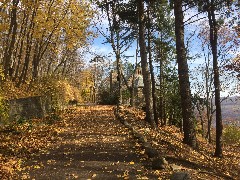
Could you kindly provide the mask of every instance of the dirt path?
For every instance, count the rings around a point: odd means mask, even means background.
[[[145,169],[140,161],[140,157],[136,153],[134,147],[134,141],[126,128],[121,123],[114,119],[112,108],[101,107],[93,107],[90,109],[77,110],[69,115],[67,118],[57,124],[59,126],[58,131],[52,139],[50,145],[38,153],[31,156],[23,165],[23,170],[18,174],[20,179],[29,179],[44,180],[51,179],[55,180],[66,179],[112,179],[142,179],[146,178],[153,179],[157,179],[157,177],[149,171]]]

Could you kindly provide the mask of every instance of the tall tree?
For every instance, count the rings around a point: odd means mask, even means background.
[[[222,22],[221,18],[216,18],[216,13],[221,11],[220,10],[225,10],[225,7],[228,7],[228,11],[231,4],[232,6],[233,1],[229,0],[207,0],[203,1],[198,0],[194,1],[186,1],[191,4],[193,3],[197,4],[198,8],[200,12],[205,12],[207,13],[209,28],[209,38],[212,55],[213,62],[214,86],[215,104],[216,108],[216,141],[215,156],[219,157],[223,157],[222,150],[222,134],[223,128],[222,121],[221,102],[220,95],[221,87],[218,60],[219,51],[218,48],[218,31],[221,24],[218,22]],[[224,14],[228,14],[230,13],[226,13]]]
[[[193,77],[195,77],[195,81],[193,81],[194,89],[197,90],[196,94],[200,97],[204,97],[203,106],[205,107],[204,110],[206,110],[206,115],[208,122],[208,127],[207,134],[206,138],[211,142],[211,136],[212,118],[216,110],[213,104],[213,100],[215,95],[214,88],[214,84],[212,58],[212,50],[210,44],[210,35],[208,21],[203,21],[200,25],[200,30],[198,35],[198,39],[201,40],[202,48],[202,52],[205,62],[194,69],[193,73]],[[225,64],[229,64],[229,58],[232,58],[232,52],[237,52],[237,48],[239,47],[239,41],[236,33],[233,28],[229,28],[229,25],[226,20],[221,26],[218,26],[218,57],[219,67],[221,74],[221,90],[228,89],[228,93],[235,94],[236,90],[236,86],[232,85],[236,84],[237,78],[234,77],[235,74],[231,74],[224,71]],[[221,18],[221,22],[223,22],[223,18]],[[200,73],[203,76],[199,76]],[[221,98],[222,102],[224,98]],[[199,116],[201,117],[202,112]]]
[[[156,87],[156,83],[154,73],[153,61],[152,50],[152,41],[153,37],[152,32],[152,25],[153,23],[151,22],[152,16],[151,18],[152,10],[153,3],[149,2],[147,8],[147,31],[148,49],[148,54],[149,66],[151,77],[151,81],[152,89],[151,87],[152,93],[152,98],[153,108],[154,120],[157,126],[159,124],[158,119],[157,108],[157,104]]]
[[[220,78],[218,60],[218,35],[219,23],[217,22],[216,15],[216,11],[220,9],[224,4],[228,2],[229,1],[219,0],[221,1],[215,0],[208,0],[205,2],[200,2],[199,0],[200,8],[204,11],[206,11],[208,16],[209,30],[210,37],[209,37],[212,54],[213,62],[214,83],[215,107],[216,105],[216,142],[215,153],[214,155],[218,157],[222,157],[223,156],[222,149],[222,133],[223,129],[222,118],[221,101],[220,90],[221,92]]]
[[[175,0],[174,3],[175,26],[176,44],[178,70],[180,89],[181,100],[182,108],[183,126],[184,136],[183,142],[194,148],[197,148],[197,144],[196,133],[194,123],[194,119],[193,110],[192,106],[191,93],[188,70],[188,65],[186,57],[186,51],[184,41],[184,28],[182,4],[184,2],[181,0]]]
[[[159,84],[160,88],[159,97],[159,107],[158,109],[159,113],[159,117],[161,121],[161,125],[166,125],[167,121],[167,113],[171,109],[167,109],[166,106],[171,100],[167,98],[166,94],[171,91],[172,91],[172,89],[169,91],[169,88],[166,92],[166,87],[167,83],[173,83],[166,80],[169,79],[170,75],[168,70],[172,60],[173,63],[175,56],[175,46],[174,23],[174,19],[171,15],[171,10],[170,6],[167,1],[155,1],[154,4],[153,9],[153,13],[156,18],[155,23],[156,21],[155,28],[156,33],[154,32],[153,34],[157,34],[154,41],[155,51],[156,62],[159,63],[159,70],[160,68],[159,77]],[[168,115],[172,115],[175,113],[171,112],[169,112]]]
[[[146,24],[146,20],[144,7],[145,5],[143,0],[138,1],[136,0],[131,0],[127,2],[124,2],[120,12],[119,13],[120,17],[126,22],[127,22],[129,26],[133,29],[138,25],[138,36],[139,36],[138,40],[140,49],[141,63],[142,72],[144,85],[143,92],[145,100],[146,112],[146,121],[150,123],[154,128],[156,125],[154,121],[153,107],[152,100],[151,85],[151,81],[149,71],[147,55],[147,51],[145,35]]]
[[[37,78],[43,71],[48,69],[50,72],[50,65],[52,66],[58,64],[56,59],[62,56],[61,49],[68,49],[68,52],[73,52],[72,49],[77,49],[87,45],[87,43],[92,34],[87,29],[90,23],[91,10],[89,4],[73,0],[69,1],[59,0],[44,1],[38,0],[31,1],[27,0],[22,1],[16,0],[11,1],[5,1],[0,4],[1,17],[0,18],[1,23],[0,27],[1,31],[0,52],[0,62],[3,66],[6,79],[9,78],[19,86],[26,81]],[[64,42],[60,40],[64,38]],[[50,54],[53,56],[50,58]],[[49,60],[52,63],[48,63]],[[65,64],[69,65],[70,63]]]
[[[151,90],[151,82],[148,65],[147,58],[147,51],[145,39],[145,24],[144,5],[144,1],[142,0],[138,0],[137,2],[138,7],[138,11],[139,29],[139,43],[141,59],[141,63],[143,78],[144,88],[143,88],[146,106],[146,119],[154,128],[156,125],[154,121],[153,108]]]
[[[7,40],[6,38],[7,44],[6,42],[5,50],[3,58],[4,73],[5,77],[10,76],[12,76],[12,70],[13,72],[11,65],[11,60],[13,52],[15,46],[17,30],[17,12],[19,0],[13,0],[12,3],[11,11],[10,15],[11,15],[10,19],[10,23],[8,31]]]
[[[214,81],[215,95],[216,116],[216,141],[215,156],[220,157],[222,157],[223,156],[222,151],[222,132],[223,128],[222,121],[221,102],[220,95],[220,81],[219,76],[218,57],[218,49],[217,51],[218,43],[218,24],[215,15],[215,5],[214,0],[209,1],[211,2],[208,1],[207,8],[208,17],[210,29],[210,43],[212,52],[213,60]]]
[[[106,39],[106,43],[110,43],[111,45],[116,58],[117,67],[117,71],[118,77],[117,75],[118,87],[118,100],[117,107],[121,106],[122,100],[122,76],[124,80],[122,69],[121,66],[121,57],[125,51],[129,48],[133,41],[133,35],[134,33],[131,28],[127,27],[126,24],[120,16],[119,14],[121,13],[122,7],[121,1],[117,0],[113,1],[109,1],[107,0],[103,1],[99,0],[101,1],[97,1],[97,5],[106,13],[106,17],[108,21],[108,24],[107,33],[98,28],[98,32],[102,34]],[[117,110],[119,109],[118,107]]]

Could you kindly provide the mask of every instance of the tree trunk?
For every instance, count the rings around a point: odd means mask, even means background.
[[[16,39],[17,27],[17,8],[19,1],[20,0],[13,0],[12,3],[13,8],[12,6],[11,16],[10,25],[9,29],[7,42],[6,44],[6,48],[4,54],[3,61],[4,69],[4,73],[5,77],[10,76],[12,76],[13,72],[13,69],[11,67],[11,59],[15,43]]]
[[[135,105],[135,91],[136,87],[135,86],[135,77],[138,65],[137,59],[138,57],[138,38],[137,41],[137,45],[135,53],[136,58],[135,59],[135,63],[134,74],[133,72],[131,87],[132,87],[131,96],[130,103],[131,107],[134,107]]]
[[[151,45],[151,35],[152,37],[151,33],[150,22],[151,24],[150,17],[150,3],[148,6],[148,25],[149,23],[148,28],[148,46],[149,60],[149,64],[151,76],[152,92],[153,109],[154,119],[154,121],[158,127],[159,124],[157,112],[157,102],[156,91],[155,93],[156,89],[155,84],[154,69],[152,60]]]
[[[120,65],[120,55],[118,47],[117,46],[117,50],[118,52],[116,53],[117,65],[117,73],[118,89],[118,100],[117,105],[119,111],[119,107],[122,103],[122,91],[121,93],[122,87],[122,83]]]
[[[32,63],[32,79],[36,79],[38,76],[38,68],[40,60],[40,55],[39,44],[41,44],[37,41],[35,45],[35,47]]]
[[[17,61],[16,65],[15,66],[14,72],[13,81],[16,81],[19,76],[20,68],[21,66],[24,49],[24,40],[26,36],[27,30],[28,16],[26,15],[26,11],[24,11],[24,15],[22,24],[21,25],[21,29],[19,35],[20,36],[19,39],[19,44],[20,44],[18,48],[17,46],[18,52],[16,53],[18,53],[16,57]]]
[[[20,75],[17,85],[17,87],[21,87],[19,86],[24,82],[25,82],[27,76],[30,60],[32,49],[33,39],[34,25],[35,27],[34,18],[35,18],[37,9],[34,9],[33,13],[32,14],[30,23],[29,28],[27,34],[26,41],[26,45],[25,56],[23,68]]]
[[[112,94],[113,90],[113,77],[112,79],[113,70],[111,70],[110,73],[110,96]]]
[[[164,102],[163,104],[164,98],[164,86],[163,77],[164,79],[163,74],[164,76],[163,67],[163,58],[160,58],[159,65],[159,72],[160,70],[159,75],[160,88],[159,103],[159,115],[161,123],[161,126],[167,125],[165,124],[164,123],[164,113],[163,115],[164,109]],[[159,48],[159,57],[161,57],[162,51],[161,45]]]
[[[209,59],[210,53],[208,53],[208,57],[206,63],[205,62],[206,66],[205,79],[206,83],[205,81],[206,95],[206,99],[207,101],[205,107],[206,105],[207,115],[207,124],[208,124],[207,128],[206,139],[208,139],[209,144],[210,143],[212,142],[211,135],[211,127],[212,121],[213,109],[212,96],[210,96],[213,79],[212,81],[212,71],[210,74],[210,57]]]
[[[222,121],[221,104],[220,95],[220,88],[219,71],[217,55],[217,40],[218,36],[217,31],[217,23],[215,17],[214,0],[211,0],[211,4],[209,4],[208,15],[209,24],[210,28],[210,43],[212,51],[213,59],[214,79],[215,96],[216,116],[216,142],[215,153],[214,155],[218,157],[222,157],[223,156],[222,151],[222,132],[223,128]]]
[[[145,41],[145,32],[144,13],[144,4],[143,0],[138,0],[138,8],[139,26],[139,42],[141,59],[141,63],[143,78],[144,87],[143,91],[145,99],[146,107],[146,121],[148,122],[153,126],[151,127],[155,127],[156,125],[154,121],[152,103],[151,91],[151,87],[150,76],[148,68],[147,57],[146,50],[147,52]]]
[[[177,58],[178,68],[178,72],[180,88],[181,102],[182,109],[183,125],[184,137],[183,142],[194,148],[197,148],[196,132],[195,131],[193,111],[191,97],[190,83],[189,81],[188,66],[186,56],[186,51],[184,41],[184,28],[183,17],[182,4],[182,0],[175,0],[174,3],[175,26],[176,44]]]

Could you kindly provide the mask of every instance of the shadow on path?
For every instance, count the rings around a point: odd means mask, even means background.
[[[78,109],[72,114],[68,114],[64,120],[57,125],[60,127],[56,136],[50,146],[41,151],[37,154],[33,154],[23,165],[23,170],[18,174],[20,179],[29,179],[44,180],[51,179],[55,180],[70,179],[101,179],[105,180],[110,179],[140,179],[143,177],[147,177],[150,179],[157,179],[157,176],[148,172],[143,166],[140,161],[140,157],[135,153],[134,146],[134,142],[129,135],[128,131],[121,123],[114,119],[112,108],[100,109],[92,107],[91,110],[85,110]]]

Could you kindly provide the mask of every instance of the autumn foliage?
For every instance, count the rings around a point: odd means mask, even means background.
[[[36,173],[55,176],[49,170],[57,169],[59,173],[71,172],[71,166],[76,172],[67,174],[66,179],[79,179],[87,170],[91,178],[100,178],[100,173],[107,173],[115,177],[125,179],[168,179],[176,171],[185,171],[191,175],[193,179],[238,179],[240,160],[240,131],[238,126],[226,126],[223,122],[228,121],[222,116],[220,91],[228,90],[238,79],[229,75],[235,75],[240,78],[239,36],[227,22],[222,24],[221,19],[215,19],[215,4],[208,4],[215,22],[214,27],[208,26],[205,20],[192,35],[184,32],[184,28],[188,29],[195,21],[191,22],[185,21],[184,17],[192,7],[183,7],[185,1],[174,1],[175,18],[163,18],[174,14],[172,7],[168,2],[136,0],[129,1],[105,0],[96,1],[72,0],[5,0],[0,2],[0,165],[0,179],[35,179]],[[17,115],[16,121],[8,117],[8,100],[28,97],[41,96],[46,112],[45,117],[41,119],[26,119]],[[92,24],[98,10],[92,10],[100,4],[106,4],[102,9],[102,14],[106,13],[109,21],[109,28],[100,17],[100,29],[105,28],[109,35],[100,32],[112,46],[115,57],[107,56],[88,48],[95,36]],[[168,163],[164,168],[156,170],[151,165],[157,160],[147,155],[140,138],[135,136],[136,132],[142,135],[142,139],[151,145]],[[202,52],[195,56],[190,47],[193,37],[201,41]],[[137,45],[135,57],[136,61],[135,66],[127,60],[128,48],[135,45],[135,41]],[[128,10],[140,20],[128,24],[123,9]],[[193,73],[194,79],[198,87],[194,88],[196,95],[192,95],[192,90],[189,73]],[[194,73],[188,63],[196,64],[201,71]],[[200,122],[194,112],[193,101],[199,112]],[[101,169],[97,172],[90,170],[95,165],[99,165]],[[101,104],[117,104],[117,108],[110,106],[97,106]],[[141,69],[137,69],[140,59],[138,46],[140,46],[141,63]],[[137,104],[145,104],[145,112],[140,109]],[[213,156],[214,146],[221,151]],[[211,123],[216,113],[216,127]],[[137,87],[140,76],[143,81],[141,86]],[[86,51],[96,58],[86,57]],[[138,71],[139,79],[133,75],[134,71]],[[160,72],[152,67],[155,63],[159,68]],[[175,21],[175,28],[171,27],[171,21]],[[205,57],[202,68],[199,63]],[[131,158],[124,161],[122,155]],[[121,105],[128,102],[132,107]],[[49,110],[45,106],[45,102],[49,103]],[[169,13],[164,12],[165,8],[169,9]],[[211,134],[218,136],[212,139]],[[199,37],[195,35],[199,29]],[[127,84],[132,77],[132,83]],[[40,157],[50,157],[48,160]],[[140,97],[143,91],[144,98]],[[83,157],[87,160],[79,159]]]
[[[87,2],[75,0],[67,1],[62,0],[44,1],[14,0],[12,1],[5,1],[0,4],[1,13],[0,14],[0,33],[1,37],[0,46],[0,55],[1,59],[0,62],[3,66],[3,71],[5,78],[15,82],[16,86],[19,86],[34,79],[51,74],[66,76],[66,74],[70,74],[74,67],[78,69],[80,64],[77,50],[86,47],[90,41],[92,33],[89,29],[92,15],[93,12]]]
[[[227,65],[224,67],[228,70],[233,71],[235,72],[237,77],[240,78],[240,56],[239,54],[236,58],[231,61],[232,62]]]

